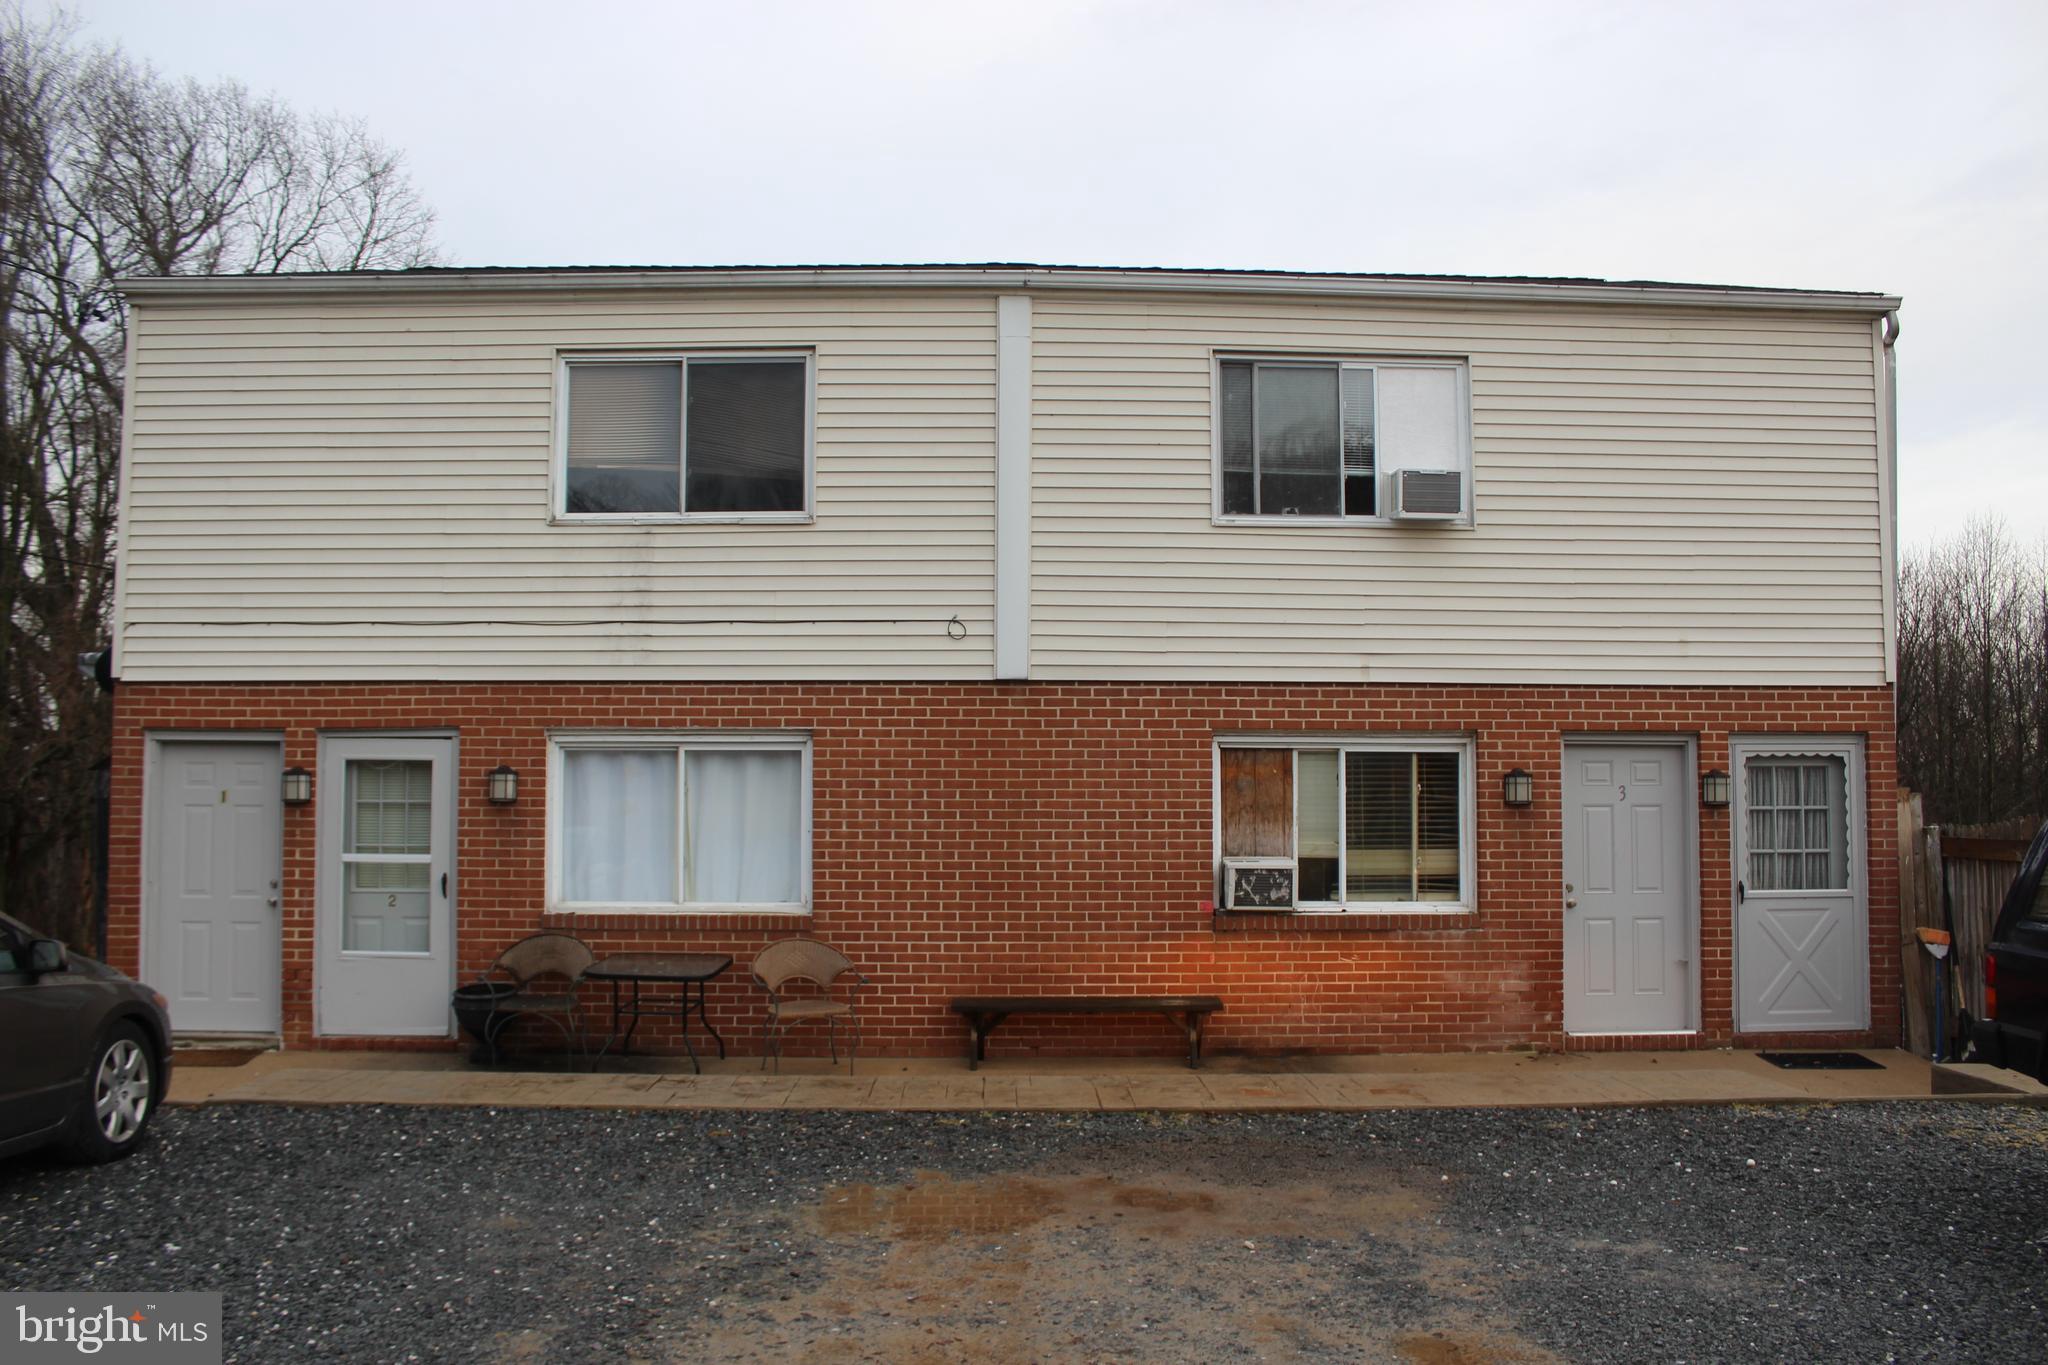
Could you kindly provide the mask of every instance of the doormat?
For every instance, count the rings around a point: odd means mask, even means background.
[[[1759,1053],[1761,1059],[1778,1067],[1788,1069],[1849,1070],[1883,1069],[1882,1064],[1858,1053],[1846,1052],[1766,1052]]]

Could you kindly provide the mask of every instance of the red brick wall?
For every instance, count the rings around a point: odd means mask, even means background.
[[[1891,1044],[1898,1034],[1893,717],[1888,689],[1787,690],[1434,686],[914,685],[154,685],[121,686],[116,699],[110,937],[115,964],[138,969],[143,754],[151,730],[281,730],[286,764],[316,769],[319,730],[452,728],[459,731],[458,970],[473,975],[506,944],[541,927],[569,927],[599,950],[730,950],[737,965],[710,990],[712,1019],[742,1053],[760,1049],[761,1000],[744,971],[752,951],[773,938],[804,931],[841,946],[874,981],[863,1008],[868,1048],[907,1056],[960,1053],[965,1030],[944,1008],[953,994],[1008,992],[1217,992],[1228,1004],[1209,1034],[1213,1048],[1258,1050],[1455,1050],[1569,1044],[1561,1031],[1561,740],[1570,733],[1686,734],[1697,738],[1700,769],[1730,769],[1728,735],[1743,732],[1855,734],[1866,737],[1872,1030],[1864,1034],[1787,1041]],[[546,728],[795,727],[814,735],[814,916],[800,921],[546,915],[543,910]],[[1478,908],[1455,919],[1232,921],[1210,915],[1213,734],[1216,732],[1453,731],[1477,736]],[[1702,1046],[1767,1042],[1733,1035],[1728,811],[1701,811]],[[290,1044],[311,1045],[315,806],[285,811],[284,1014]],[[996,1036],[996,1051],[1172,1052],[1175,1040],[1161,1020],[1016,1020]],[[1520,765],[1538,776],[1536,805],[1509,811],[1497,799],[1501,774]],[[483,774],[503,762],[522,775],[517,806],[491,807]],[[823,1048],[797,1038],[790,1054]]]

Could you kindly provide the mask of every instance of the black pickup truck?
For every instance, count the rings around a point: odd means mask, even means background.
[[[1986,1017],[1974,1023],[1975,1058],[2048,1081],[2048,973],[2048,845],[2048,823],[2034,837],[1997,918],[1986,960]]]

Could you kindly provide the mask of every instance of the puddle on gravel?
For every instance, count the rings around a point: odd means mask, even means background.
[[[819,1212],[820,1227],[828,1236],[843,1237],[882,1232],[904,1240],[928,1240],[955,1235],[1003,1234],[1038,1223],[1054,1209],[1054,1197],[1036,1182],[1015,1178],[960,1182],[933,1176],[901,1187],[881,1188],[864,1184],[828,1189]]]
[[[1247,1143],[1228,1160],[1121,1174],[1008,1174],[962,1179],[927,1171],[894,1185],[852,1184],[832,1188],[797,1219],[815,1239],[815,1270],[755,1284],[745,1300],[715,1301],[676,1335],[677,1356],[816,1365],[868,1359],[929,1365],[968,1359],[994,1365],[1061,1359],[1183,1362],[1232,1355],[1264,1360],[1343,1359],[1399,1365],[1458,1365],[1491,1360],[1532,1363],[1552,1360],[1489,1311],[1495,1276],[1460,1253],[1442,1223],[1445,1187],[1435,1169],[1382,1167],[1331,1181],[1302,1173],[1302,1152],[1279,1164]],[[1362,1274],[1409,1305],[1401,1314],[1361,1318],[1343,1310]]]
[[[497,1332],[493,1339],[496,1349],[494,1358],[503,1365],[526,1365],[530,1362],[542,1362],[548,1358],[558,1329],[522,1329]]]
[[[820,1231],[833,1238],[880,1236],[903,1242],[930,1242],[956,1237],[1003,1236],[1043,1224],[1064,1228],[1095,1226],[1148,1238],[1248,1241],[1277,1237],[1348,1238],[1364,1233],[1384,1236],[1409,1228],[1435,1211],[1439,1194],[1424,1187],[1393,1182],[1369,1187],[1328,1187],[1303,1185],[1200,1187],[1191,1182],[1166,1179],[1131,1182],[1105,1176],[1046,1178],[1006,1176],[960,1181],[928,1171],[899,1186],[850,1185],[827,1189],[816,1214]]]
[[[1538,1362],[1555,1359],[1550,1354],[1496,1333],[1446,1331],[1429,1333],[1415,1332],[1405,1333],[1395,1338],[1394,1346],[1403,1361],[1416,1365],[1489,1365],[1493,1362]]]

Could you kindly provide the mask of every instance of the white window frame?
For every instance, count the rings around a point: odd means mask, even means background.
[[[1473,483],[1473,417],[1469,359],[1463,357],[1383,354],[1220,350],[1211,355],[1212,523],[1219,526],[1406,527],[1419,524],[1468,529],[1475,525]],[[1373,371],[1375,516],[1318,516],[1230,513],[1224,511],[1223,431],[1221,370],[1225,362],[1286,365],[1324,365]],[[1390,472],[1399,467],[1387,464],[1380,438],[1380,387],[1378,371],[1392,368],[1451,370],[1456,374],[1459,406],[1460,468],[1463,475],[1463,508],[1458,518],[1429,523],[1412,523],[1386,514],[1392,500]],[[1256,415],[1254,411],[1254,451],[1257,445]]]
[[[812,912],[812,740],[808,731],[737,731],[666,730],[660,731],[550,731],[548,742],[546,861],[547,909],[551,912],[616,914],[713,915],[729,914],[805,916]],[[673,748],[677,754],[677,819],[675,884],[679,894],[687,886],[683,826],[688,808],[687,752],[694,750],[793,752],[800,755],[800,901],[756,903],[570,901],[563,898],[565,755],[577,751],[644,751]]]
[[[1459,895],[1456,901],[1394,901],[1297,903],[1296,913],[1339,915],[1380,914],[1423,915],[1463,915],[1477,909],[1476,743],[1472,735],[1418,734],[1351,734],[1237,734],[1217,736],[1212,753],[1212,860],[1219,905],[1223,882],[1223,821],[1222,754],[1225,749],[1287,749],[1295,751],[1289,856],[1296,860],[1299,886],[1299,752],[1303,750],[1339,751],[1338,770],[1339,888],[1344,887],[1347,835],[1344,828],[1344,797],[1347,772],[1340,755],[1346,752],[1452,753],[1459,756],[1459,816],[1460,820]]]
[[[557,525],[612,526],[698,524],[808,524],[815,521],[817,372],[815,352],[782,348],[754,350],[725,348],[608,352],[564,351],[556,353],[549,521]],[[687,498],[688,401],[689,367],[696,363],[779,361],[801,361],[805,365],[803,508],[794,511],[633,513],[573,513],[566,510],[571,368],[609,363],[678,364],[682,367],[678,449],[679,499]]]

